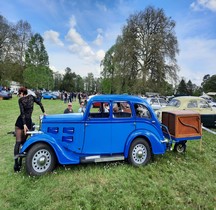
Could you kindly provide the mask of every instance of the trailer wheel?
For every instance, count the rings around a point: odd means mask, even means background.
[[[28,152],[26,158],[26,167],[27,173],[31,176],[39,176],[50,172],[54,170],[56,163],[56,158],[55,154],[53,150],[49,145],[43,143],[39,143],[34,145],[33,145],[31,149]]]
[[[141,138],[136,138],[132,143],[130,147],[128,160],[130,164],[132,164],[134,166],[141,166],[145,165],[150,161],[151,157],[151,150],[148,142],[145,140]]]
[[[186,143],[185,142],[181,142],[179,143],[175,143],[174,147],[174,151],[180,153],[184,153],[186,150]]]

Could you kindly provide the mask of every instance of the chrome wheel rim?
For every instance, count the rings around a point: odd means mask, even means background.
[[[50,167],[51,163],[51,155],[49,151],[44,149],[40,149],[42,150],[38,150],[34,155],[32,159],[32,166],[35,171],[40,173],[44,172]]]
[[[136,164],[143,164],[145,162],[147,155],[147,151],[146,147],[142,144],[138,144],[133,148],[132,155],[133,159]]]

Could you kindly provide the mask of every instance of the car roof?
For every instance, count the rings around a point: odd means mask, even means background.
[[[174,99],[179,98],[187,98],[185,99],[190,98],[203,99],[201,97],[197,96],[178,96],[173,98],[176,98]]]
[[[191,99],[202,100],[206,100],[202,98],[197,96],[177,96],[179,97],[175,97],[172,99],[171,100],[177,99],[176,100],[180,99],[178,100],[185,100],[186,101]]]
[[[89,101],[93,101],[108,100],[125,101],[129,101],[143,103],[143,102],[146,103],[146,101],[140,97],[132,95],[121,94],[117,95],[119,94],[102,94],[100,95],[96,95],[90,98]]]

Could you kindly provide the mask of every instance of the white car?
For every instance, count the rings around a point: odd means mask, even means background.
[[[153,110],[157,110],[167,106],[167,104],[168,104],[166,100],[162,98],[147,98],[146,101],[150,104],[153,109]]]

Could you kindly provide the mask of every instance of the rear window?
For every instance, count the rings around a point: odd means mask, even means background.
[[[172,99],[168,104],[167,106],[178,107],[180,106],[181,102],[180,101],[176,99]]]
[[[147,106],[146,108],[143,104],[139,104],[137,103],[133,105],[135,106],[134,107],[137,119],[138,118],[151,118],[151,115],[148,109],[147,110]]]

